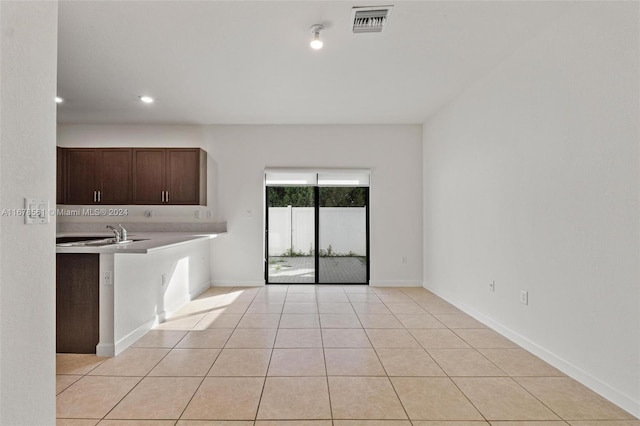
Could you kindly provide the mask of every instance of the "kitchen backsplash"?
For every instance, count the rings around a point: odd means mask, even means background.
[[[105,226],[109,225],[120,224],[126,228],[129,233],[134,232],[184,232],[223,233],[227,231],[227,226],[226,222],[130,222],[115,220],[110,221],[94,222],[57,222],[57,233],[93,232],[100,233],[109,233]]]

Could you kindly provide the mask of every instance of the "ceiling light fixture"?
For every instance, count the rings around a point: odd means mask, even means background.
[[[147,104],[150,104],[154,102],[154,99],[151,97],[146,95],[142,95],[140,96],[139,97],[140,101]]]
[[[320,24],[316,24],[312,26],[311,27],[311,33],[314,34],[314,37],[310,43],[311,48],[312,48],[316,50],[321,49],[323,46],[323,42],[319,39],[320,34],[320,30],[321,32],[324,28],[324,26]]]
[[[64,102],[64,99],[62,97],[58,96],[55,97],[55,102],[58,104],[60,104]]]

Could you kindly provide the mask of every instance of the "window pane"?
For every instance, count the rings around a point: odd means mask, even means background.
[[[368,188],[334,187],[320,187],[319,192],[319,254],[320,258],[319,267],[319,283],[367,283],[367,262],[366,205]]]
[[[315,196],[313,187],[287,187],[267,187],[268,220],[268,283],[315,283]]]

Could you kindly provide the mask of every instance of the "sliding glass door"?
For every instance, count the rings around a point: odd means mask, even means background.
[[[367,221],[368,187],[319,187],[319,210],[318,226],[319,232],[319,248],[318,283],[367,283],[368,249]]]
[[[266,190],[267,220],[267,283],[316,283],[316,243],[315,224],[316,188],[308,186],[268,186]]]
[[[369,198],[368,177],[365,186],[359,185],[363,179],[345,179],[344,174],[299,172],[295,174],[277,173],[267,174],[265,190],[266,210],[265,237],[265,283],[286,283],[313,284],[318,283],[367,284],[369,280]]]

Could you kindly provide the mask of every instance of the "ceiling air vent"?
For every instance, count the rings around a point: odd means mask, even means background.
[[[383,31],[387,23],[393,6],[377,6],[373,7],[354,7],[352,10],[351,19],[352,29],[353,33],[378,33]]]

